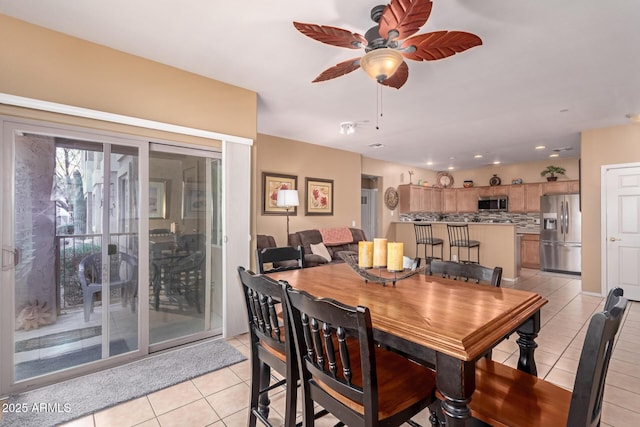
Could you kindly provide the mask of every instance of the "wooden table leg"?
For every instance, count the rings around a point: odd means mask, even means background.
[[[470,410],[467,406],[471,399],[471,395],[475,389],[475,362],[466,362],[444,354],[438,353],[436,356],[436,379],[437,387],[443,398],[441,405],[447,427],[460,427],[465,426],[466,422],[471,416]]]
[[[535,340],[540,329],[540,312],[538,311],[517,329],[519,337],[516,341],[520,348],[520,354],[517,366],[517,369],[535,376],[537,376],[537,368],[534,357],[534,352],[537,347]]]

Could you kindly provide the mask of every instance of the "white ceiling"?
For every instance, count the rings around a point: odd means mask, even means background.
[[[422,62],[409,61],[409,79],[401,89],[381,88],[381,118],[377,112],[377,86],[361,69],[336,79],[318,83],[310,83],[321,71],[342,61],[359,56],[361,52],[322,44],[299,33],[292,25],[292,20],[339,27],[361,34],[374,25],[368,16],[372,7],[382,2],[346,0],[178,0],[0,0],[0,12],[32,23],[258,92],[258,132],[361,153],[366,156],[433,170],[477,168],[499,160],[504,164],[547,159],[552,149],[571,148],[560,152],[560,157],[579,157],[580,131],[628,123],[624,115],[640,112],[640,0],[435,0],[431,17],[418,33],[440,30],[459,30],[478,34],[484,44],[440,61]],[[340,135],[339,124],[345,121],[357,122],[355,135]],[[549,147],[541,152],[533,149],[539,144]],[[369,148],[371,143],[382,143],[384,148]]]

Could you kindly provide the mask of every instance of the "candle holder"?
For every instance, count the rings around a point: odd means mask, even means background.
[[[390,271],[383,267],[376,267],[364,269],[358,266],[358,254],[344,253],[338,254],[354,271],[364,279],[366,283],[370,282],[379,283],[383,286],[390,282],[395,286],[396,282],[414,275],[420,272],[425,271],[428,265],[420,267],[420,258],[415,258],[412,267],[407,269]]]

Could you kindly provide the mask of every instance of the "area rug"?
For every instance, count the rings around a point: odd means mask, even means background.
[[[14,409],[4,413],[0,423],[0,427],[48,427],[57,425],[150,393],[245,360],[245,356],[224,341],[219,340],[209,340],[186,347],[150,356],[144,359],[35,390],[11,396],[2,408]]]

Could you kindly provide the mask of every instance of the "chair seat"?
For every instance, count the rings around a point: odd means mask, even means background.
[[[543,426],[566,426],[572,396],[571,392],[542,379],[502,364],[482,358],[476,363],[476,388],[469,405],[473,417],[494,426],[524,427]]]
[[[437,238],[430,238],[432,239],[426,238],[428,239],[421,239],[416,242],[419,244],[425,244],[436,245],[443,244],[443,239]]]
[[[471,247],[475,247],[480,245],[480,241],[470,240],[466,241],[462,240],[455,240],[450,243],[450,246]]]
[[[398,354],[376,347],[376,357],[379,404],[379,419],[384,420],[430,397],[434,398],[435,382],[435,372],[432,370],[413,362]],[[352,383],[362,388],[362,373],[360,368],[358,343],[348,339],[352,361]],[[364,415],[364,407],[340,394],[316,379],[316,383],[329,394],[356,412]],[[339,356],[337,360],[338,372],[342,372],[342,367]]]

